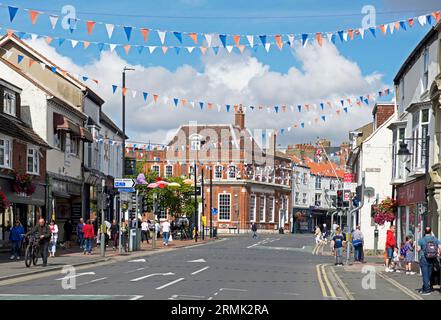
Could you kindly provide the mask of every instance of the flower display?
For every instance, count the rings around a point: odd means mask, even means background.
[[[15,179],[13,183],[13,187],[14,191],[18,194],[27,194],[25,195],[30,196],[35,192],[36,188],[36,185],[32,182],[32,178],[31,175],[24,173],[20,173],[16,172],[15,175]]]
[[[297,221],[304,221],[305,219],[304,215],[300,212],[296,212],[295,215],[296,222]]]
[[[374,214],[374,222],[379,225],[383,225],[387,222],[391,222],[394,221],[395,217],[395,213],[397,208],[397,204],[395,200],[389,197],[388,197],[378,204],[373,206]]]
[[[9,203],[5,194],[4,193],[0,191],[0,210],[5,210],[9,205]]]

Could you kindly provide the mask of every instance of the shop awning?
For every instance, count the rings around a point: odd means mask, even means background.
[[[90,131],[83,127],[79,127],[80,131],[80,135],[79,135],[81,140],[83,140],[87,142],[93,142],[93,137]]]
[[[79,126],[75,124],[64,116],[60,114],[54,112],[53,116],[54,130],[62,130],[70,132],[79,136],[80,136],[80,128]]]

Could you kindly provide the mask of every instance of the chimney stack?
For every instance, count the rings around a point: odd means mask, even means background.
[[[241,130],[245,129],[245,115],[242,108],[242,106],[241,104],[238,110],[235,114],[235,125],[239,127]]]
[[[375,130],[379,127],[385,122],[394,114],[395,110],[394,104],[390,103],[377,103],[374,107],[373,111],[374,123],[374,130]]]

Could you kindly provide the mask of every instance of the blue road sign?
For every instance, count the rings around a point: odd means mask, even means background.
[[[133,193],[135,192],[135,188],[118,188],[118,191],[121,193],[125,192],[126,193]]]
[[[215,215],[219,212],[218,211],[217,208],[212,208],[212,214]]]

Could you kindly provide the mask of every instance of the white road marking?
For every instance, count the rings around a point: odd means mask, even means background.
[[[123,273],[127,274],[132,273],[138,271],[144,270],[146,268],[137,268],[139,269],[131,270]]]
[[[144,296],[142,295],[139,295],[135,296],[129,299],[130,300],[138,300],[142,298]]]
[[[74,274],[76,275],[67,276],[57,279],[54,280],[65,280],[78,277],[86,275],[95,275],[95,272],[83,272],[85,273]]]
[[[160,275],[165,276],[170,275],[174,275],[174,273],[169,272],[167,273],[155,273],[144,276],[137,278],[129,280],[132,282],[135,282],[151,277]]]
[[[195,263],[203,262],[201,263],[206,262],[205,260],[201,258],[201,259],[194,260],[188,261],[186,262],[197,262]]]
[[[193,275],[197,274],[209,268],[209,266],[205,267],[190,274]]]
[[[220,288],[219,292],[220,291],[225,291],[223,290],[228,291],[237,291],[246,292],[249,290],[242,289],[226,288]]]
[[[146,262],[146,259],[134,259],[136,260],[131,260],[127,262]]]
[[[212,300],[213,298],[214,297],[209,297],[208,300]]]
[[[78,284],[78,286],[79,286],[92,283],[107,279],[107,277],[102,277],[104,278],[100,278],[89,281],[84,283]]]
[[[160,290],[167,287],[179,282],[185,279],[186,278],[179,278],[162,286],[156,288],[156,290]]]
[[[250,248],[255,246],[259,244],[260,243],[256,243],[254,244],[249,246],[246,248]]]
[[[171,300],[175,300],[180,297],[185,298],[191,298],[193,300],[196,298],[202,299],[206,297],[205,296],[189,295],[179,295],[175,294],[173,295],[168,299]]]

